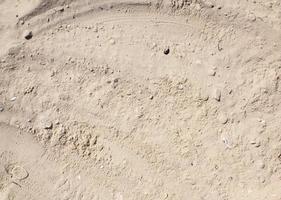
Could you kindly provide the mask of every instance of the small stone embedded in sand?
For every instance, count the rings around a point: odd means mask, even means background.
[[[63,12],[64,11],[64,7],[62,7],[58,9],[58,11]]]
[[[44,127],[44,129],[52,129],[53,127],[53,126],[52,122],[47,121],[43,123],[45,124],[43,125]]]
[[[251,12],[248,16],[249,20],[253,22],[256,21],[256,16],[252,13]]]
[[[256,140],[252,140],[251,142],[250,140],[250,144],[257,148],[258,148],[262,145],[261,144],[260,142]]]
[[[19,20],[19,24],[22,25],[24,25],[25,21],[23,20]]]
[[[259,119],[259,121],[261,124],[263,129],[266,128],[266,121],[262,119]]]
[[[215,100],[220,101],[221,99],[221,91],[220,90],[216,88],[216,89],[213,90],[212,95]]]
[[[228,119],[226,115],[227,114],[221,113],[218,115],[218,119],[221,124],[226,124],[228,121]]]
[[[57,73],[53,70],[52,72],[51,70],[50,77],[54,77],[56,74]]]
[[[115,44],[115,40],[114,39],[110,39],[109,42],[112,46],[113,45]]]
[[[55,124],[58,125],[60,124],[60,122],[57,118],[57,120],[55,120]]]
[[[221,137],[222,142],[225,144],[226,148],[230,148],[229,149],[233,148],[233,145],[229,137],[229,136],[226,135],[228,134],[222,134]]]
[[[265,163],[261,160],[260,160],[256,162],[256,166],[260,169],[264,169],[265,167]]]
[[[277,157],[281,162],[281,153],[279,153]]]
[[[181,84],[180,85],[179,84],[177,88],[179,89],[177,90],[183,90],[184,88],[185,87]]]
[[[92,28],[93,32],[96,32],[96,34],[99,30],[97,25],[96,25]]]
[[[165,48],[164,50],[164,54],[167,55],[170,53],[170,49],[169,48]]]
[[[3,112],[4,110],[4,106],[1,102],[0,104],[0,112]]]
[[[209,76],[215,76],[216,74],[216,73],[215,69],[211,68],[213,69],[209,69],[207,72]]]
[[[215,6],[213,2],[208,0],[204,2],[205,6],[209,8],[214,8]]]
[[[200,97],[199,98],[204,101],[208,101],[209,97],[209,95],[207,93],[203,92],[204,93],[200,93]]]
[[[118,83],[120,79],[119,78],[115,78],[113,81],[114,83]]]
[[[26,40],[30,40],[33,36],[33,35],[32,31],[28,30],[26,30],[23,32],[23,36]]]
[[[13,97],[9,100],[14,101],[18,98],[17,97]]]
[[[23,167],[19,166],[15,165],[17,166],[13,166],[10,172],[11,175],[13,179],[19,180],[23,180],[27,178],[29,175],[29,174]]]

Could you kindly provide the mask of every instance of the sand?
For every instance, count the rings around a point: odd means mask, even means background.
[[[0,0],[0,200],[189,200],[281,200],[281,194],[281,26],[281,3],[277,0],[224,1],[188,0],[41,0]]]

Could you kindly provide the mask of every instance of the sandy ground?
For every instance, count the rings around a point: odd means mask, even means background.
[[[222,1],[188,0],[43,0],[0,0],[0,196],[0,200],[193,200],[281,200],[281,4],[279,0],[244,0]]]

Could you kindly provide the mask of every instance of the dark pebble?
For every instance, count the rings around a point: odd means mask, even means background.
[[[170,53],[170,49],[168,48],[164,50],[164,54],[167,55]]]

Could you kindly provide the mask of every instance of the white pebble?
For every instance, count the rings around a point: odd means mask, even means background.
[[[208,73],[209,76],[215,76],[216,72],[215,69],[209,69],[207,73]]]
[[[52,129],[53,125],[52,122],[46,121],[45,123],[44,121],[43,128],[46,129]]]
[[[23,32],[23,38],[27,40],[31,39],[33,36],[33,35],[32,31],[26,30]]]
[[[112,46],[113,45],[115,44],[115,40],[114,39],[110,39],[109,42]]]
[[[222,100],[221,99],[221,91],[218,89],[214,89],[212,94],[214,99],[218,101]]]
[[[18,180],[22,180],[27,178],[29,174],[28,173],[23,167],[19,166],[14,166],[11,171],[12,178]]]
[[[221,113],[218,115],[218,119],[221,124],[226,124],[228,121],[228,119],[226,115],[227,114]]]
[[[17,97],[13,97],[9,100],[14,101],[18,98]]]

